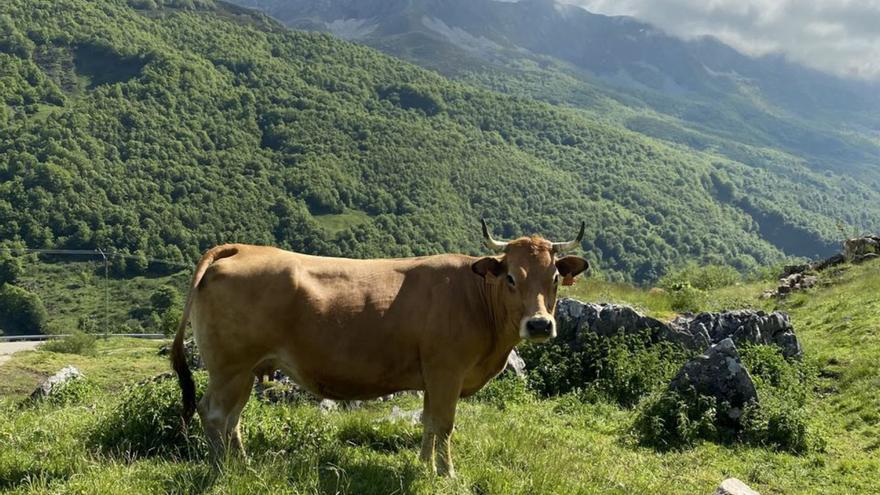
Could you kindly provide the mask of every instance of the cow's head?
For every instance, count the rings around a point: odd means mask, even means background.
[[[577,256],[559,256],[565,251],[577,247],[583,237],[585,225],[581,224],[580,232],[575,240],[566,242],[551,242],[540,237],[524,237],[508,242],[501,242],[493,239],[484,220],[482,220],[483,238],[485,246],[501,255],[482,258],[473,263],[472,270],[497,287],[495,304],[502,305],[507,319],[517,324],[520,338],[536,341],[543,341],[556,336],[556,324],[554,316],[558,286],[564,280],[569,280],[588,269],[589,261]]]

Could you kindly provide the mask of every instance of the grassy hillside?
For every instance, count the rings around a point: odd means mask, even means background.
[[[808,452],[796,455],[761,446],[721,445],[705,442],[681,450],[661,451],[638,444],[631,429],[638,411],[603,401],[583,402],[573,395],[541,400],[509,381],[495,381],[488,392],[460,404],[455,441],[459,479],[445,480],[428,475],[417,459],[420,429],[405,422],[381,422],[394,406],[407,410],[419,408],[419,400],[412,397],[370,405],[359,411],[320,413],[312,406],[268,406],[251,400],[244,413],[244,436],[253,458],[248,466],[233,462],[217,473],[204,460],[204,445],[197,441],[184,451],[151,443],[152,438],[169,438],[172,421],[177,392],[174,380],[125,391],[132,383],[167,368],[164,359],[154,355],[159,343],[123,340],[101,342],[95,358],[38,351],[19,354],[0,368],[0,443],[0,488],[15,493],[447,493],[649,493],[676,494],[711,493],[723,477],[738,476],[763,494],[829,494],[874,493],[880,469],[880,404],[877,393],[880,377],[875,365],[880,356],[880,310],[876,296],[880,288],[880,265],[876,261],[860,266],[847,266],[822,273],[819,286],[778,303],[756,297],[773,282],[757,282],[709,291],[704,306],[747,305],[788,310],[805,350],[806,364],[819,372],[805,410],[805,425],[821,442]],[[43,376],[66,364],[78,365],[87,375],[87,385],[51,403],[21,408],[15,406]],[[642,309],[659,315],[667,311],[669,301],[631,287],[593,282],[576,286],[571,293],[592,300],[635,301]],[[118,451],[120,430],[129,443],[127,452]]]
[[[77,329],[93,332],[129,333],[152,332],[162,333],[163,329],[154,320],[151,296],[163,287],[172,287],[180,297],[174,318],[179,318],[183,297],[187,292],[192,272],[187,269],[168,275],[141,275],[121,277],[117,276],[104,277],[104,264],[99,261],[84,261],[48,263],[30,259],[23,264],[24,270],[16,285],[38,295],[46,308],[48,317],[43,333],[68,333]]]
[[[880,208],[872,187],[780,161],[777,168],[761,168],[674,146],[586,118],[577,111],[465,86],[371,50],[323,35],[291,32],[259,15],[213,1],[13,0],[0,4],[0,65],[6,81],[0,88],[0,239],[22,240],[30,247],[105,248],[169,261],[192,261],[209,245],[231,241],[273,244],[311,253],[354,256],[395,256],[454,251],[479,252],[477,217],[487,216],[500,237],[536,232],[552,237],[570,236],[581,219],[588,221],[583,250],[607,274],[640,281],[653,280],[686,258],[729,264],[744,271],[789,255],[809,256],[835,250],[839,226],[848,231],[880,225]],[[130,263],[116,269],[134,276],[162,268],[149,263]]]

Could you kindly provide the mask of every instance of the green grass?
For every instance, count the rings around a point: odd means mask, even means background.
[[[244,437],[251,450],[250,464],[231,461],[217,472],[205,460],[199,442],[185,452],[135,456],[130,453],[109,451],[91,442],[95,431],[108,426],[113,413],[126,398],[125,386],[168,369],[165,359],[156,355],[157,342],[124,339],[100,340],[95,357],[36,351],[17,354],[0,371],[0,489],[15,493],[465,493],[477,494],[560,493],[639,493],[680,494],[711,493],[723,478],[735,475],[763,494],[829,494],[878,493],[876,480],[880,478],[880,378],[876,364],[880,359],[880,262],[821,274],[821,286],[778,303],[780,309],[789,311],[808,358],[819,367],[819,387],[806,406],[808,426],[824,439],[825,447],[797,455],[756,447],[702,442],[692,448],[662,452],[639,445],[631,430],[637,411],[602,402],[583,403],[570,396],[542,400],[517,391],[515,401],[499,403],[497,390],[459,404],[454,449],[458,479],[448,480],[431,476],[416,458],[421,428],[405,423],[381,423],[395,405],[405,410],[421,407],[417,397],[405,397],[348,412],[317,413],[313,406],[267,406],[251,400],[244,413]],[[94,385],[95,392],[78,403],[62,405],[43,404],[24,408],[16,406],[39,380],[66,364],[77,365]],[[655,314],[669,313],[661,299],[640,289],[586,280],[568,293],[590,300],[631,301]],[[715,308],[740,301],[773,310],[776,301],[759,300],[762,282],[709,291],[704,305]]]
[[[343,231],[352,227],[368,222],[370,218],[368,214],[359,210],[346,209],[343,213],[335,214],[327,214],[315,215],[314,218],[319,225],[329,233],[334,236]]]
[[[161,286],[170,285],[184,293],[190,277],[190,270],[186,269],[172,275],[160,276],[110,277],[105,280],[103,264],[93,261],[82,261],[55,263],[47,263],[24,258],[24,272],[17,284],[37,294],[42,300],[49,314],[46,333],[68,333],[79,328],[81,318],[90,320],[90,328],[99,331],[105,331],[105,322],[109,323],[109,330],[123,333],[138,332],[138,311],[147,311],[150,307],[150,295]]]

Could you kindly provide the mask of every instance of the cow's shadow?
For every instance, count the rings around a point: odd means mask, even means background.
[[[352,456],[343,456],[334,462],[326,463],[319,468],[320,489],[321,494],[357,493],[413,493],[413,485],[418,477],[424,474],[425,468],[415,459],[408,459],[402,463],[396,462],[392,465],[386,464],[374,458],[352,458]]]

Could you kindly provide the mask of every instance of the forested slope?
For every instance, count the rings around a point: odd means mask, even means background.
[[[311,253],[354,256],[401,256],[449,251],[479,252],[477,217],[486,215],[501,237],[536,232],[555,237],[570,236],[582,218],[589,229],[582,247],[601,269],[639,280],[651,280],[685,258],[721,262],[745,269],[789,254],[812,255],[833,250],[839,223],[846,230],[880,225],[879,193],[867,186],[814,173],[795,164],[778,171],[750,167],[726,159],[669,146],[530,99],[506,96],[466,86],[365,48],[322,35],[288,31],[264,17],[217,2],[179,0],[7,0],[0,5],[0,239],[24,241],[29,247],[112,248],[172,260],[192,260],[210,244],[233,241],[275,244]],[[128,271],[143,271],[147,265],[133,262]]]

